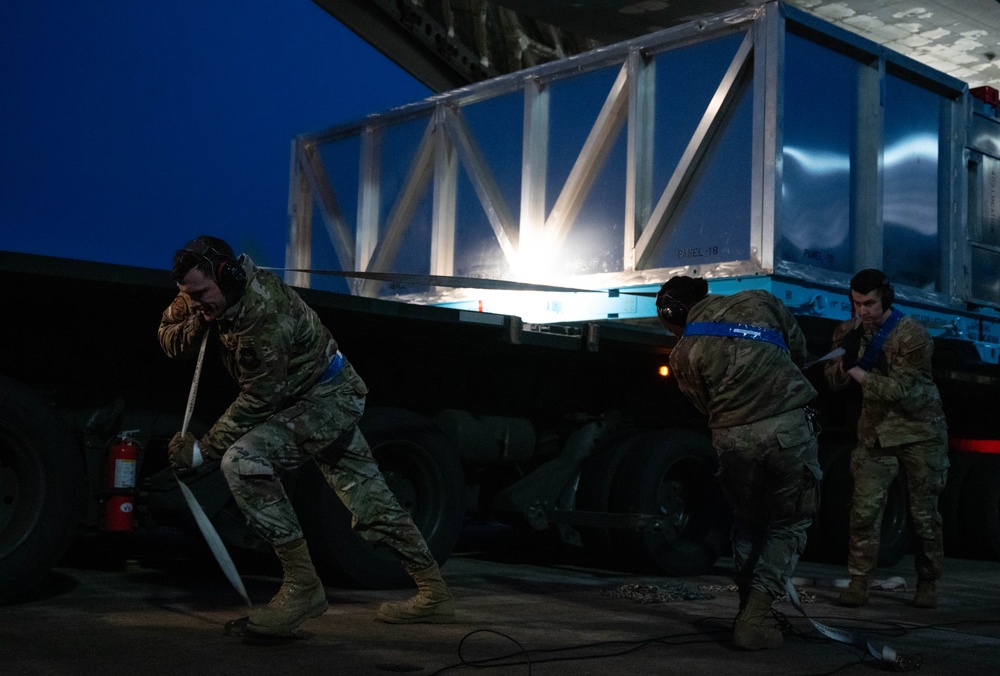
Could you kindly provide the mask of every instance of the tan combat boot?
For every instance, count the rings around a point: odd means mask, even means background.
[[[852,575],[848,587],[843,590],[838,599],[838,605],[846,607],[858,607],[868,605],[868,599],[870,580],[869,576],[859,575]]]
[[[938,602],[936,584],[934,580],[930,579],[918,579],[916,590],[913,602],[913,606],[919,608],[926,608],[930,609],[937,608]]]
[[[782,634],[770,621],[770,612],[773,601],[771,595],[751,587],[747,596],[745,605],[736,617],[732,640],[732,645],[736,648],[746,650],[776,649],[781,647],[783,642]]]
[[[314,569],[305,540],[301,538],[286,544],[275,546],[275,551],[281,562],[284,574],[284,581],[278,592],[266,606],[253,609],[250,613],[247,628],[250,632],[272,636],[289,636],[305,620],[322,615],[327,610],[328,605],[324,588]]]
[[[401,602],[387,602],[380,605],[376,616],[384,622],[401,624],[418,623],[444,623],[453,621],[455,612],[453,597],[442,578],[437,563],[423,570],[412,572],[411,576],[418,586],[418,593],[408,600]]]

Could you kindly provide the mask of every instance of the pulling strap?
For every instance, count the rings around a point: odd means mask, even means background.
[[[864,370],[869,371],[875,366],[885,342],[901,318],[905,315],[895,308],[891,311],[890,315],[881,326],[861,358],[856,364]]]
[[[703,335],[741,338],[770,343],[784,350],[788,349],[782,334],[778,330],[742,324],[711,322],[695,322],[685,325],[684,336],[695,335]]]
[[[209,547],[227,578],[249,607],[252,605],[242,580],[223,542],[208,517],[192,492],[184,482],[174,472],[174,477],[198,527],[202,533]],[[186,433],[192,416],[202,369],[205,352],[209,334],[206,330],[203,336],[187,403],[185,415],[182,426],[182,433]]]
[[[785,589],[788,599],[792,604],[814,627],[818,632],[830,639],[866,650],[871,656],[880,662],[882,666],[891,671],[902,672],[915,670],[922,664],[923,658],[919,653],[905,654],[899,653],[887,644],[883,644],[880,649],[860,633],[828,626],[818,622],[808,616],[802,606],[797,592],[791,579],[787,579]]]

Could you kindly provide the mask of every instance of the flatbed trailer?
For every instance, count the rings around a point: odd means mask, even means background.
[[[779,3],[767,3],[474,85],[351,124],[301,136],[293,144],[286,277],[314,307],[371,389],[363,428],[392,489],[411,512],[439,561],[448,557],[466,520],[497,520],[547,534],[623,567],[676,575],[705,570],[726,550],[731,516],[714,478],[716,460],[704,418],[684,399],[666,367],[673,341],[656,322],[653,294],[673,274],[705,276],[714,294],[765,288],[786,303],[805,332],[812,354],[826,353],[835,324],[850,316],[847,282],[859,268],[882,267],[894,282],[898,307],[925,323],[935,340],[934,375],[943,396],[952,440],[952,467],[941,504],[948,555],[1000,558],[1000,429],[992,413],[1000,409],[1000,131],[996,107],[960,82]],[[166,271],[0,252],[4,324],[0,339],[0,596],[14,596],[39,578],[76,534],[108,530],[109,452],[125,435],[139,449],[130,528],[194,527],[166,461],[166,442],[180,427],[193,368],[165,359],[154,337],[161,313],[175,294]],[[351,534],[349,516],[310,465],[287,479],[319,568],[330,583],[375,587],[407,583],[395,559]],[[831,393],[816,366],[808,372],[820,393],[823,502],[809,536],[809,557],[846,561],[850,458],[859,396]],[[184,476],[229,547],[267,549],[247,527],[215,466]],[[237,394],[211,346],[191,430],[203,432]],[[883,521],[882,563],[896,562],[910,546],[903,475],[891,490]]]

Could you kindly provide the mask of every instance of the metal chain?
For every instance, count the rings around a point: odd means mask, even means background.
[[[695,587],[685,583],[678,583],[661,587],[652,585],[634,584],[626,584],[614,590],[605,590],[601,592],[602,596],[612,598],[624,598],[640,603],[658,603],[699,600],[710,600],[715,598],[712,592],[722,592],[739,593],[737,584],[721,585],[702,584]],[[802,603],[816,603],[816,594],[799,589],[799,598]]]
[[[663,587],[638,584],[626,584],[615,590],[606,590],[601,592],[602,596],[614,598],[623,598],[642,603],[658,603],[697,600],[709,600],[716,597],[686,583],[680,583]]]

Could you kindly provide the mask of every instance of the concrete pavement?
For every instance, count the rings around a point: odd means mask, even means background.
[[[196,548],[176,555],[142,556],[126,565],[110,565],[95,553],[67,560],[29,600],[0,608],[0,667],[4,674],[35,675],[283,674],[468,674],[484,672],[497,675],[714,674],[783,674],[875,673],[886,668],[857,648],[823,639],[787,601],[775,604],[786,626],[782,650],[751,653],[730,650],[728,639],[737,604],[736,592],[728,590],[730,559],[722,559],[709,574],[680,579],[627,574],[588,566],[582,557],[520,550],[469,551],[452,556],[443,570],[457,598],[458,616],[455,624],[396,626],[379,623],[374,615],[378,602],[409,596],[409,590],[368,591],[327,588],[331,609],[324,615],[302,625],[300,638],[261,647],[224,632],[225,623],[246,614],[246,607],[210,557]],[[852,611],[834,605],[837,589],[830,582],[846,574],[842,567],[803,562],[797,570],[806,612],[826,625],[865,633],[877,647],[887,643],[899,653],[923,656],[917,674],[1000,674],[1000,563],[949,559],[941,590],[941,606],[934,611],[911,608],[914,579],[911,555],[892,568],[878,571],[879,580],[902,576],[908,588],[873,592],[870,606]],[[265,603],[281,583],[267,571],[240,569],[253,602]],[[638,584],[684,599],[642,603],[627,595]]]

